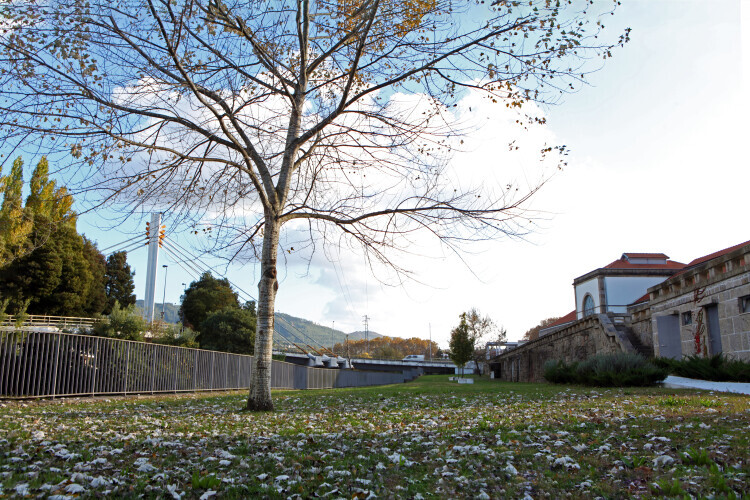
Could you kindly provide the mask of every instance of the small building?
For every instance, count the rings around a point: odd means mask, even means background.
[[[696,259],[687,264],[672,261],[663,253],[624,253],[618,260],[574,279],[575,309],[540,331],[539,338],[503,352],[489,362],[496,378],[518,381],[541,381],[544,362],[549,360],[580,361],[594,355],[612,352],[630,352],[675,358],[696,354],[705,355],[723,354],[732,358],[750,360],[750,240]]]

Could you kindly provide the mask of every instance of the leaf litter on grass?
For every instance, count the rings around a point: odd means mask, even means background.
[[[5,403],[0,412],[0,495],[65,497],[136,496],[174,498],[317,497],[334,498],[529,497],[533,498],[652,497],[679,490],[693,496],[731,497],[750,490],[747,428],[750,421],[750,397],[691,391],[596,389],[477,380],[473,386],[457,386],[438,376],[421,378],[413,383],[373,388],[320,391],[280,391],[275,393],[277,412],[256,414],[240,411],[246,395],[199,395],[28,403]],[[659,404],[668,399],[680,404]]]

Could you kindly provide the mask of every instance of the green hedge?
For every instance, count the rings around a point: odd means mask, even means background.
[[[695,355],[678,360],[667,358],[658,358],[654,361],[656,365],[668,370],[672,374],[684,377],[703,380],[739,382],[750,382],[750,363],[743,361],[727,359],[723,355],[720,354],[709,357],[703,357]]]
[[[581,362],[575,362],[568,364],[561,360],[548,361],[544,367],[544,378],[550,382],[561,384],[579,384],[604,387],[645,386],[653,385],[664,380],[668,374],[668,370],[649,361],[637,354],[623,353],[598,355]]]

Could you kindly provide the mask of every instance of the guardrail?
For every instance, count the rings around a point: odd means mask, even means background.
[[[0,398],[31,398],[108,395],[140,393],[170,393],[248,389],[251,384],[253,356],[235,354],[65,333],[26,331],[1,331],[0,336]],[[402,373],[389,373],[313,368],[273,360],[271,376],[272,388],[304,389],[366,386],[399,383],[414,379],[421,374],[421,370],[407,370]]]
[[[12,315],[5,315],[4,319],[0,323],[0,327],[16,327],[16,322],[21,322],[21,328],[50,326],[64,329],[69,328],[82,328],[80,327],[90,328],[101,319],[82,317],[72,317],[41,315],[26,315],[19,321],[19,317]]]

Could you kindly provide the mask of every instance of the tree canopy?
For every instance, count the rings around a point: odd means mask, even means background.
[[[210,272],[206,272],[196,281],[192,282],[185,291],[180,309],[180,317],[184,325],[193,329],[200,331],[200,327],[211,313],[227,309],[241,309],[237,293],[233,291],[228,279],[216,279]]]
[[[449,356],[457,367],[462,367],[473,358],[475,346],[475,342],[470,332],[469,325],[467,322],[466,313],[460,314],[460,324],[451,331],[449,346],[450,349]]]
[[[540,330],[559,320],[561,317],[551,317],[543,320],[537,325],[526,331],[521,339],[528,341],[538,339]]]
[[[604,41],[600,17],[589,1],[554,2],[549,0],[477,2],[470,0],[351,0],[244,1],[234,0],[48,0],[4,3],[0,45],[0,139],[10,147],[20,144],[69,155],[70,174],[80,181],[80,189],[101,194],[97,202],[114,201],[163,209],[198,221],[211,220],[218,252],[260,260],[256,357],[248,409],[271,410],[270,367],[279,252],[310,252],[322,245],[359,246],[370,261],[384,263],[407,275],[394,258],[395,250],[412,250],[416,234],[425,232],[456,251],[473,240],[517,233],[530,194],[510,185],[468,181],[463,173],[448,175],[447,153],[464,131],[451,110],[466,91],[476,91],[494,102],[522,111],[530,101],[553,101],[583,80],[589,59],[611,56],[611,48],[626,41],[628,32],[610,42]],[[544,122],[540,115],[519,113],[519,124]]]
[[[123,251],[110,254],[107,258],[106,263],[106,279],[105,290],[107,301],[107,305],[104,311],[105,314],[109,314],[113,307],[116,301],[123,307],[127,307],[135,304],[136,298],[134,293],[135,287],[133,279],[135,272],[131,270],[130,266],[127,262],[127,253]]]

